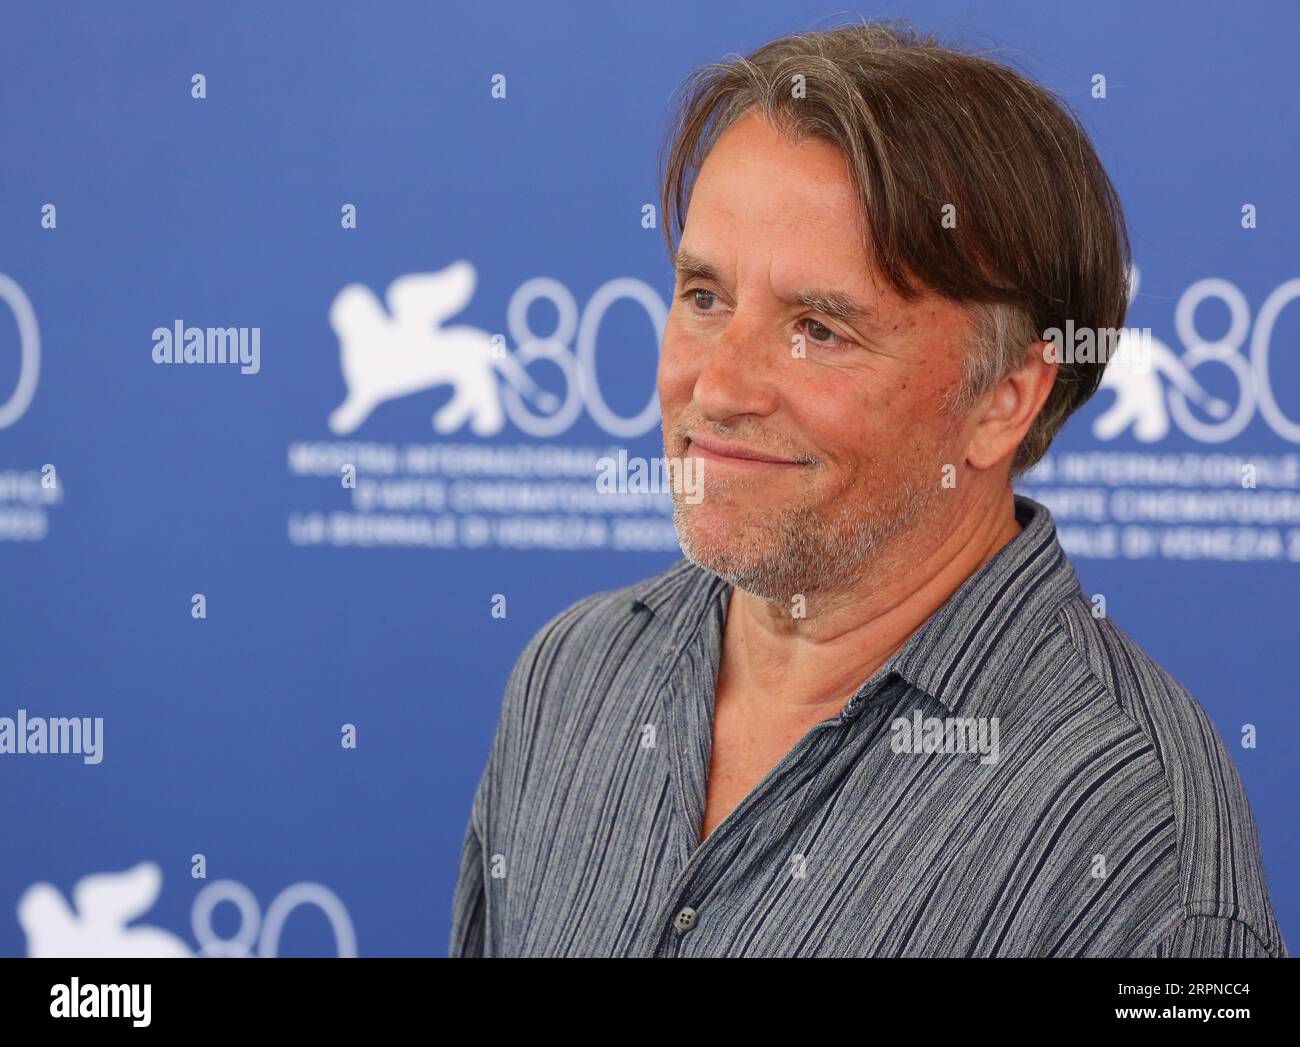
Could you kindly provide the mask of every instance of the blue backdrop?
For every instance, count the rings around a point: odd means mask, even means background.
[[[82,717],[81,754],[0,753],[0,953],[23,955],[73,948],[270,955],[444,954],[459,847],[510,666],[536,628],[576,598],[656,573],[677,557],[665,497],[594,497],[594,459],[616,447],[647,458],[662,452],[652,388],[659,328],[673,288],[656,214],[656,158],[671,93],[693,66],[793,30],[841,24],[843,7],[774,1],[659,3],[7,4],[0,16],[0,711],[26,746],[35,723]],[[931,2],[852,12],[902,18],[976,46],[995,46],[1078,108],[1128,208],[1139,280],[1128,323],[1150,328],[1158,364],[1148,377],[1118,375],[1068,427],[1023,490],[1052,506],[1085,588],[1206,707],[1233,754],[1254,807],[1279,920],[1292,949],[1300,943],[1296,815],[1296,622],[1300,590],[1300,232],[1294,4]]]

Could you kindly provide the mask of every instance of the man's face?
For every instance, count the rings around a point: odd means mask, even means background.
[[[929,294],[906,303],[876,273],[864,253],[864,228],[846,162],[834,145],[815,139],[793,147],[752,110],[723,133],[699,171],[680,245],[678,277],[663,340],[658,377],[666,455],[703,469],[703,498],[696,505],[676,492],[674,519],[685,555],[743,590],[786,605],[794,595],[842,589],[861,578],[865,564],[886,562],[913,521],[933,522],[943,494],[943,465],[963,463],[963,420],[941,412],[944,398],[957,384],[969,326],[962,307]],[[862,315],[849,315],[809,296],[860,306]],[[770,459],[759,461],[726,455],[728,451]]]

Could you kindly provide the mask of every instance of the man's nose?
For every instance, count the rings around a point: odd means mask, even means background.
[[[769,314],[744,314],[738,309],[721,332],[712,342],[707,361],[697,377],[693,394],[694,401],[704,417],[717,421],[744,414],[769,415],[775,411],[779,400],[778,394],[783,345],[777,321]]]

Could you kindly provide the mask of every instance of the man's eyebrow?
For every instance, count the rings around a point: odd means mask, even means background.
[[[852,296],[840,291],[813,288],[803,290],[781,299],[789,304],[796,304],[851,325],[865,325],[874,322],[878,317],[877,311],[855,300]],[[718,283],[722,282],[715,266],[680,248],[674,256],[674,269],[678,281],[682,283],[697,279]]]
[[[795,293],[787,300],[794,304],[800,304],[811,310],[822,313],[851,325],[865,325],[875,322],[878,317],[877,311],[858,302],[850,296],[842,292],[830,290],[809,289]]]
[[[710,264],[700,259],[683,249],[679,249],[674,256],[674,271],[679,282],[685,282],[694,279],[702,279],[717,283],[721,283],[717,270]]]

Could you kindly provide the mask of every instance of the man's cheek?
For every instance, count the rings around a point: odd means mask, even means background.
[[[684,403],[691,398],[694,383],[698,373],[698,368],[693,366],[690,355],[680,347],[665,345],[659,364],[657,382],[661,406]]]
[[[675,396],[675,390],[680,384],[680,368],[675,348],[665,341],[662,347],[656,377],[657,387],[661,405],[666,406]]]

